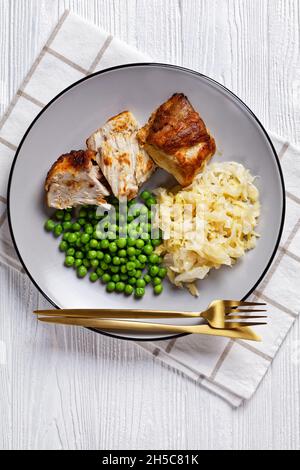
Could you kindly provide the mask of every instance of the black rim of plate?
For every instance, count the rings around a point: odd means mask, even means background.
[[[262,131],[271,147],[278,170],[280,178],[283,195],[281,220],[278,237],[272,254],[262,274],[255,284],[245,296],[240,300],[245,300],[256,288],[268,272],[278,249],[282,234],[284,225],[286,208],[285,193],[285,187],[283,175],[279,159],[273,144],[267,132],[262,124],[250,108],[236,95],[223,85],[211,78],[199,72],[180,66],[168,64],[151,62],[145,62],[141,63],[132,63],[111,67],[89,75],[72,84],[66,88],[51,100],[40,112],[32,122],[25,133],[17,149],[12,165],[9,176],[7,195],[7,207],[8,223],[14,247],[25,271],[34,285],[39,291],[56,309],[60,309],[50,297],[45,293],[31,274],[23,260],[18,248],[14,235],[12,227],[10,204],[10,199],[11,187],[14,169],[17,159],[26,138],[32,128],[44,112],[58,99],[71,89],[95,76],[101,75],[115,70],[119,70],[125,68],[148,67],[158,67],[174,69],[189,73],[205,79],[224,90],[231,96],[240,103],[245,110],[253,117]],[[185,336],[190,333],[176,334],[162,337],[146,338],[126,337],[93,328],[89,328],[89,330],[114,338],[131,341],[162,341]]]

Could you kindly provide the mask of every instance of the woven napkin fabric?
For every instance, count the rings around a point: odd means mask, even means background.
[[[270,135],[281,161],[287,190],[286,196],[287,212],[284,232],[278,252],[271,269],[251,298],[266,301],[269,305],[270,317],[268,327],[257,328],[257,332],[263,335],[263,343],[255,343],[194,335],[171,340],[150,343],[138,342],[140,346],[165,363],[181,371],[186,375],[225,399],[234,406],[238,406],[245,400],[250,398],[257,388],[299,312],[300,299],[297,290],[299,284],[300,270],[300,151],[287,142],[275,136]],[[150,61],[148,57],[70,12],[65,12],[28,74],[0,122],[0,262],[24,272],[13,248],[9,232],[6,213],[6,197],[8,177],[11,165],[16,149],[28,126],[46,104],[56,95],[69,85],[89,74],[112,66],[128,63]]]

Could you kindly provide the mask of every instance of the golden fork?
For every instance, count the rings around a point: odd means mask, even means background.
[[[39,321],[55,324],[81,326],[89,328],[96,328],[102,330],[113,330],[121,332],[128,331],[142,332],[147,334],[156,333],[160,334],[164,333],[171,334],[181,334],[185,333],[227,337],[235,339],[240,339],[252,341],[261,341],[261,337],[256,334],[251,328],[247,327],[232,329],[215,329],[206,324],[196,325],[175,325],[155,323],[149,323],[120,320],[114,320],[78,317],[60,317],[57,315],[49,316],[38,318]]]
[[[265,316],[244,315],[246,313],[255,313],[264,312],[267,310],[244,308],[242,307],[253,307],[267,305],[263,303],[245,301],[224,300],[214,300],[204,312],[165,311],[153,310],[143,310],[123,309],[118,311],[114,309],[72,309],[50,310],[43,310],[35,311],[36,314],[45,316],[71,318],[94,319],[102,319],[117,318],[121,319],[156,318],[201,318],[205,319],[212,329],[234,329],[267,324],[266,323],[249,321],[247,320],[254,320],[266,318]],[[243,315],[236,315],[236,313],[242,313]],[[236,320],[240,320],[238,323]]]

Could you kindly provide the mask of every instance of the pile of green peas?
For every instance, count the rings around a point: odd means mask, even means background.
[[[113,222],[109,217],[109,213],[105,216],[98,216],[96,206],[83,206],[78,210],[69,209],[56,211],[53,217],[45,222],[45,230],[52,233],[57,238],[62,237],[59,246],[60,251],[65,254],[65,267],[74,268],[79,278],[84,278],[89,274],[90,281],[94,283],[100,280],[106,285],[107,292],[123,293],[128,296],[133,295],[137,298],[143,298],[147,285],[152,285],[154,294],[159,296],[163,291],[163,280],[168,272],[162,265],[162,258],[155,253],[155,248],[159,246],[162,241],[160,232],[156,238],[151,238],[151,221],[153,216],[151,207],[156,204],[156,199],[149,191],[143,191],[140,196],[144,204],[139,204],[136,210],[130,212],[129,208],[133,206],[139,201],[133,200],[127,204],[130,215],[124,220],[124,216],[119,213],[119,203],[117,199],[113,198],[109,201],[115,209]]]

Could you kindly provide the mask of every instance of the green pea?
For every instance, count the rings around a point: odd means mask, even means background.
[[[140,249],[136,249],[135,255],[138,256],[141,254],[142,254],[142,250]]]
[[[99,264],[99,261],[96,259],[92,259],[90,262],[91,267],[93,268],[97,268]]]
[[[148,284],[151,282],[151,278],[150,275],[146,274],[145,273],[143,280],[144,278],[145,283]]]
[[[110,243],[109,242],[107,239],[103,239],[102,241],[101,239],[101,247],[102,249],[106,249],[108,248]]]
[[[71,230],[72,226],[72,223],[69,221],[64,221],[62,225],[63,225],[63,229],[64,231],[68,231]]]
[[[86,226],[85,224],[84,231],[85,233],[89,235],[93,234],[94,230],[93,226],[91,224],[87,224]]]
[[[113,264],[117,266],[119,266],[121,264],[120,259],[118,256],[115,256],[113,259]]]
[[[106,283],[110,282],[111,278],[111,276],[107,273],[106,273],[102,275],[102,280],[105,284]]]
[[[127,256],[127,254],[126,250],[122,249],[118,251],[118,256],[121,258],[123,258]]]
[[[138,278],[142,276],[142,272],[139,268],[137,271],[136,269],[135,276],[137,278]]]
[[[106,287],[107,292],[113,292],[115,290],[116,284],[113,282],[108,282],[107,286]]]
[[[136,286],[138,288],[144,288],[146,285],[145,281],[142,279],[137,279]]]
[[[142,239],[147,242],[148,241],[150,240],[150,236],[149,233],[145,232],[143,232],[141,236]]]
[[[95,250],[91,250],[89,251],[88,252],[88,259],[89,259],[91,260],[96,258],[97,256],[97,252]]]
[[[167,269],[165,268],[160,268],[158,274],[158,275],[160,278],[164,278],[165,277],[167,273]]]
[[[90,248],[93,249],[98,248],[98,241],[95,239],[91,239],[89,243]]]
[[[60,251],[65,252],[68,250],[68,243],[65,241],[61,241],[60,245],[59,246]]]
[[[70,232],[66,232],[66,234],[65,232],[62,239],[65,241],[68,241],[70,234]]]
[[[111,224],[110,227],[110,231],[114,233],[115,234],[118,230],[118,226],[115,224]]]
[[[81,266],[83,262],[82,259],[75,259],[74,266],[76,268],[80,267]]]
[[[142,254],[140,256],[139,254],[138,260],[142,263],[146,263],[147,259],[147,256],[146,256]]]
[[[81,236],[81,243],[83,244],[87,244],[90,240],[90,235],[86,233],[83,233]]]
[[[75,254],[75,258],[79,259],[83,259],[84,255],[82,251],[76,251]]]
[[[156,295],[160,295],[162,293],[163,289],[163,288],[162,284],[157,284],[159,285],[155,285],[154,288],[154,292]]]
[[[94,272],[90,274],[89,278],[91,282],[96,282],[98,280],[98,276],[96,272]]]
[[[109,265],[111,263],[112,259],[110,255],[109,254],[105,254],[103,259],[105,263]]]
[[[151,277],[156,277],[159,273],[159,267],[155,265],[153,266],[151,266],[149,270],[149,273]]]
[[[57,220],[63,220],[64,218],[65,213],[64,212],[63,210],[58,210],[55,212],[55,216]]]
[[[116,285],[116,291],[119,292],[123,292],[125,288],[125,283],[120,281],[121,282],[117,282]]]
[[[123,281],[127,281],[128,277],[127,274],[121,274],[120,276],[120,280]]]
[[[128,271],[128,276],[132,277],[136,277],[136,270],[134,269],[135,270]]]
[[[101,269],[105,270],[104,271],[108,270],[108,266],[109,267],[103,260],[100,264]]]
[[[158,285],[162,283],[162,279],[159,277],[154,277],[152,280],[154,286]]]
[[[56,224],[58,225],[55,225],[53,232],[55,237],[57,238],[58,237],[62,234],[63,230],[63,228],[61,224]]]
[[[120,267],[118,266],[113,265],[110,269],[112,273],[118,273],[120,269]]]
[[[135,230],[131,230],[130,232],[129,230],[129,234],[130,238],[136,240],[139,236],[138,232]]]
[[[116,236],[114,232],[109,231],[107,234],[107,238],[110,240],[115,240],[116,238]]]
[[[135,277],[130,277],[128,280],[128,284],[133,285],[135,285],[137,280],[136,279]]]
[[[65,222],[70,222],[72,219],[72,214],[68,212],[65,212],[64,219]]]
[[[129,247],[134,247],[136,242],[136,240],[132,238],[128,238],[127,241],[128,248]]]
[[[152,254],[153,250],[153,249],[152,245],[148,244],[146,244],[143,249],[144,253],[148,256]]]
[[[116,283],[120,281],[120,275],[116,274],[115,273],[112,277],[112,281]]]
[[[115,253],[117,250],[118,249],[116,244],[115,242],[111,242],[109,245],[109,250],[111,253]]]
[[[73,248],[68,248],[67,252],[65,253],[69,256],[74,256],[75,254],[75,249]]]
[[[79,218],[77,221],[77,222],[81,227],[85,225],[86,225],[86,219],[84,218]]]
[[[140,269],[142,265],[142,263],[137,259],[133,262],[135,262],[135,267],[136,269]]]
[[[134,262],[128,262],[126,265],[127,270],[130,271],[134,270],[135,266]]]
[[[147,207],[149,207],[150,209],[151,205],[155,205],[157,201],[156,200],[153,196],[152,196],[148,198],[146,202]]]
[[[84,278],[86,276],[87,272],[87,268],[84,266],[79,266],[77,270],[77,274],[79,278]]]
[[[93,238],[97,240],[102,240],[104,237],[103,233],[99,230],[95,230],[92,235]],[[100,246],[101,248],[101,244],[100,242]]]
[[[139,239],[137,239],[135,244],[138,249],[142,249],[143,248],[145,244],[143,240]]]
[[[84,259],[83,261],[83,265],[87,268],[90,268],[90,261],[88,259]]]
[[[125,287],[124,291],[126,295],[132,295],[132,294],[134,290],[134,289],[131,285],[127,284]]]
[[[134,256],[135,254],[135,248],[133,247],[128,247],[127,249],[127,253],[129,257]]]
[[[78,222],[74,222],[72,225],[72,229],[75,233],[76,232],[80,231],[81,227],[79,223],[78,225]]]
[[[135,291],[135,295],[138,299],[139,298],[143,297],[145,293],[145,289],[141,287],[140,288],[136,288]]]
[[[100,260],[104,259],[104,253],[100,250],[98,250],[97,253],[97,259]]]
[[[68,237],[68,242],[72,244],[76,242],[77,241],[77,237],[76,233],[70,233]]]
[[[117,247],[121,249],[126,247],[127,243],[127,240],[124,238],[120,238],[116,241]]]
[[[96,270],[96,272],[99,278],[103,276],[104,272],[101,267],[98,267]]]
[[[159,262],[159,256],[157,254],[153,254],[149,256],[149,262],[152,264],[158,264]]]
[[[149,200],[150,197],[152,196],[150,192],[145,190],[145,191],[142,192],[140,196],[142,200],[146,201]]]
[[[122,265],[120,269],[121,273],[123,274],[127,273],[127,266],[123,265]]]

